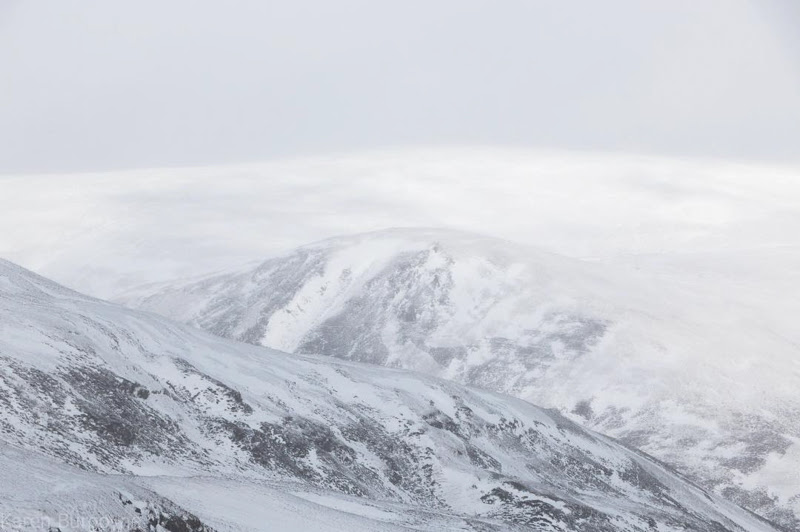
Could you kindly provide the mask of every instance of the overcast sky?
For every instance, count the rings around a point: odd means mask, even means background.
[[[772,162],[800,162],[800,3],[796,0],[622,0],[557,2],[552,0],[402,0],[182,1],[0,0],[0,173],[89,170],[226,163],[400,146],[469,145],[548,147],[745,159]]]

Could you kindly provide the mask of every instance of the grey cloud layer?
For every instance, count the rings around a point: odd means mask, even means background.
[[[470,143],[600,149],[777,160],[796,159],[800,135],[800,43],[794,35],[800,16],[789,0],[680,2],[581,2],[445,0],[393,3],[358,0],[279,2],[110,2],[65,0],[57,3],[6,2],[0,8],[0,61],[5,73],[0,91],[0,172],[77,170],[233,162],[290,155],[391,146]]]

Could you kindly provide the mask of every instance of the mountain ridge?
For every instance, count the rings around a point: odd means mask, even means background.
[[[186,520],[196,515],[213,526],[229,530],[251,530],[227,520],[248,516],[218,514],[235,507],[236,501],[222,494],[226,486],[254,502],[269,492],[270,483],[301,493],[300,498],[333,510],[350,507],[387,528],[507,530],[625,530],[676,529],[734,531],[777,530],[767,522],[700,489],[652,459],[527,402],[414,373],[313,356],[297,356],[234,343],[153,315],[134,311],[75,293],[6,262],[0,262],[0,353],[4,368],[0,376],[0,438],[7,444],[89,472],[114,473],[110,479],[141,486],[121,490],[144,498],[143,488],[165,493],[187,508]],[[55,521],[46,491],[32,502],[12,497],[4,508],[30,504],[29,510]],[[116,488],[108,487],[100,503],[127,506]]]

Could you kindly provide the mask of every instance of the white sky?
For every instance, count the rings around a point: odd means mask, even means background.
[[[379,3],[373,0],[214,1],[0,0],[0,173],[67,171],[223,163],[389,147],[474,144],[498,146],[548,147],[793,162],[800,160],[800,5],[796,0],[622,0],[559,2],[548,0],[412,0]]]

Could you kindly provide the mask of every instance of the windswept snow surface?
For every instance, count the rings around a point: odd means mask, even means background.
[[[222,339],[162,318],[82,296],[12,264],[0,260],[0,488],[2,513],[55,521],[63,510],[73,519],[107,514],[123,522],[156,508],[166,530],[287,530],[304,525],[323,530],[416,530],[754,531],[776,530],[771,524],[692,484],[657,461],[581,427],[563,417],[520,400],[413,373],[321,357],[291,355]],[[177,514],[184,527],[166,524]]]
[[[661,276],[566,258],[509,242],[466,233],[425,229],[384,231],[327,240],[247,268],[198,279],[155,285],[128,293],[119,300],[202,328],[221,336],[294,353],[318,353],[345,359],[416,370],[515,396],[552,408],[666,461],[719,494],[791,527],[800,527],[800,334],[794,319],[800,314],[800,302],[777,293],[777,287],[794,277],[792,269],[777,275],[771,288],[751,272],[770,265],[725,261],[725,253],[656,260],[652,255],[639,257]],[[765,314],[759,290],[774,298],[779,312]],[[740,293],[722,293],[721,286],[739,280]],[[791,250],[781,250],[776,265],[791,262]],[[729,271],[717,279],[709,271]]]
[[[325,532],[392,532],[408,530],[409,516],[415,509],[398,505],[393,507],[373,502],[353,502],[343,495],[319,495],[306,485],[216,477],[148,477],[125,475],[104,475],[65,465],[54,459],[0,443],[0,528],[3,532],[55,530],[66,532],[83,532],[90,530],[129,532],[134,530],[196,532],[216,531],[245,532],[304,532],[310,530]],[[432,530],[459,530],[459,519],[433,515],[428,520]]]
[[[206,532],[203,524],[193,515],[164,497],[138,485],[132,477],[102,475],[71,467],[37,453],[11,447],[0,441],[0,528],[3,532],[57,530],[72,532],[92,530],[115,531],[154,530],[156,525],[166,526],[168,530],[182,530],[194,532]]]

